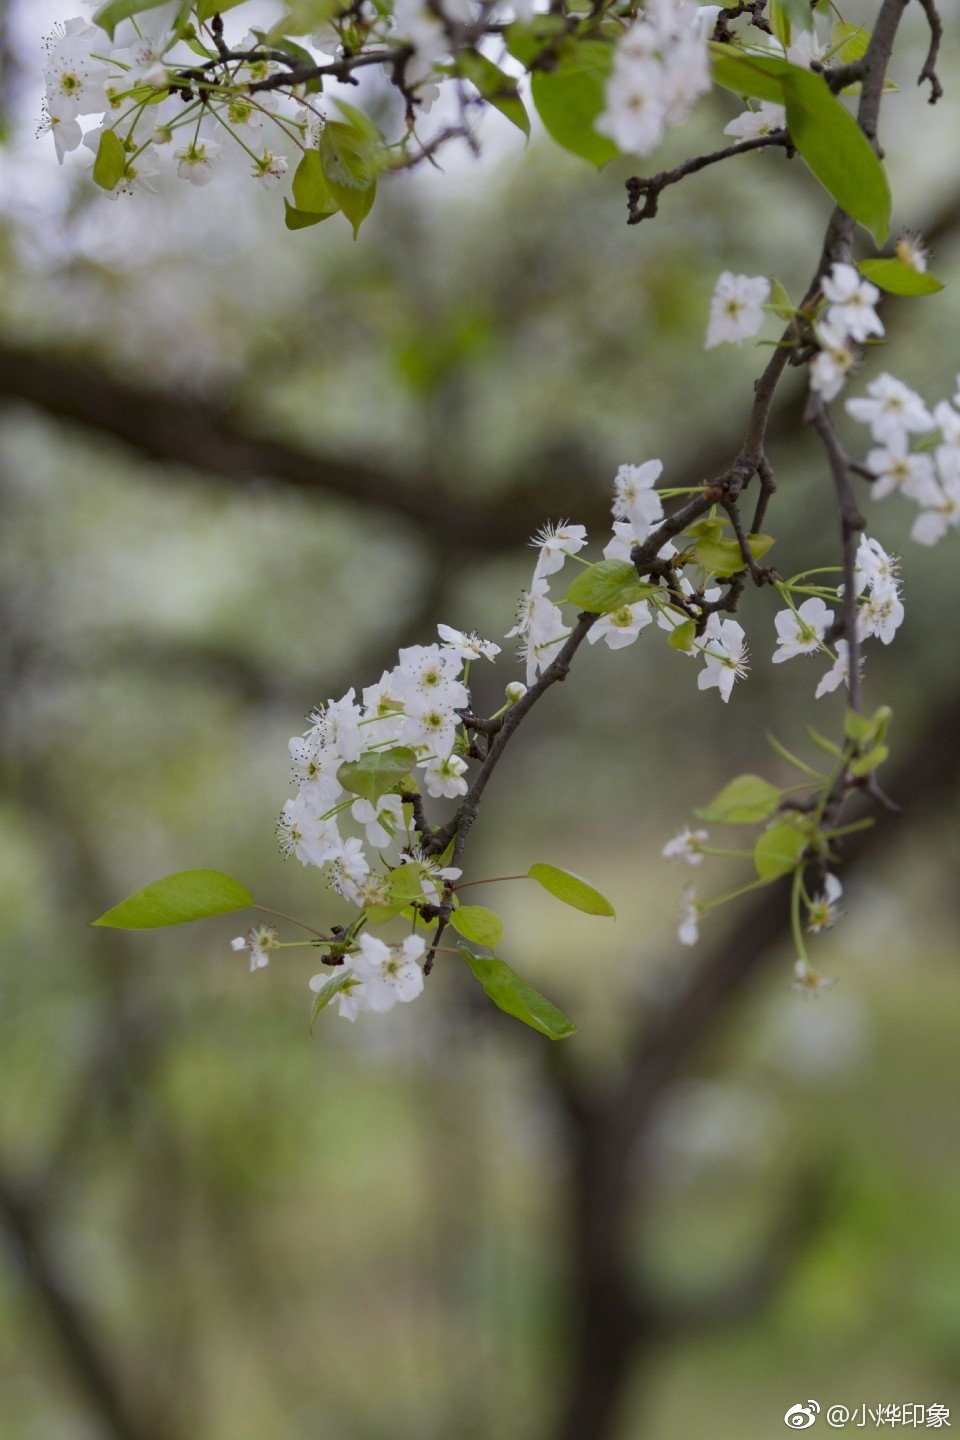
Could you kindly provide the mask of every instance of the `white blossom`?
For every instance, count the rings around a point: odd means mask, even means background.
[[[758,333],[764,322],[763,306],[770,297],[770,281],[765,277],[751,277],[726,271],[719,276],[711,301],[710,315],[705,345],[708,349],[725,342],[739,343]]]
[[[824,675],[819,682],[815,691],[815,698],[819,699],[825,694],[834,692],[842,683],[849,688],[850,667],[849,656],[849,646],[847,640],[839,639],[835,643],[836,658],[831,668]]]
[[[678,928],[678,938],[681,944],[688,946],[692,946],[698,942],[699,934],[700,910],[695,898],[695,893],[692,887],[687,887],[683,894],[681,902],[681,916]]]
[[[801,654],[812,653],[820,649],[823,637],[834,616],[821,597],[811,597],[795,610],[789,608],[779,612],[775,618],[778,641],[778,647],[773,656],[773,663],[780,663]]]
[[[701,864],[704,858],[701,847],[709,840],[709,833],[702,829],[691,831],[687,826],[680,833],[664,845],[661,852],[663,858],[680,858],[692,867]]]
[[[826,314],[827,323],[843,330],[853,340],[863,342],[871,335],[883,336],[884,328],[874,308],[880,294],[877,288],[862,278],[854,266],[844,263],[834,263],[829,274],[822,277],[821,286],[829,304]]]
[[[269,964],[270,952],[280,944],[277,932],[272,926],[261,924],[250,930],[247,935],[234,938],[231,942],[231,949],[238,952],[244,950],[250,950],[250,973]]]
[[[854,419],[870,425],[874,439],[885,446],[902,442],[908,432],[921,433],[933,428],[934,421],[919,395],[900,381],[884,372],[867,386],[869,398],[853,398],[846,401],[846,410]]]
[[[786,127],[786,111],[784,106],[764,100],[756,110],[746,110],[725,126],[724,133],[740,139],[751,139],[763,137]]]
[[[725,703],[729,700],[735,680],[744,677],[748,670],[748,656],[743,628],[733,619],[719,620],[716,613],[711,613],[704,633],[702,652],[706,664],[698,676],[698,688],[702,690],[717,687]]]

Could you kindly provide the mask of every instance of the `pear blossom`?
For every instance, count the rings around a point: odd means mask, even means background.
[[[250,973],[269,964],[270,952],[280,945],[279,936],[275,928],[262,924],[251,929],[247,935],[234,938],[231,942],[231,949],[238,952],[244,950],[250,950]]]
[[[561,569],[567,556],[577,554],[587,542],[587,532],[583,525],[571,525],[567,520],[555,525],[546,523],[531,541],[531,545],[538,547],[540,552],[534,574],[535,578],[552,575]]]
[[[726,271],[719,276],[711,302],[710,316],[705,345],[708,349],[725,342],[739,343],[758,333],[764,322],[763,306],[769,299],[771,286],[767,277],[751,277]]]
[[[899,564],[897,557],[888,554],[877,540],[864,534],[860,540],[855,559],[855,593],[860,594],[867,588],[883,588],[891,586],[896,587],[898,582]]]
[[[212,180],[216,172],[216,167],[223,154],[223,147],[216,142],[208,140],[191,142],[183,149],[175,152],[175,157],[178,161],[178,177],[198,186],[204,186]]]
[[[467,661],[479,658],[483,658],[493,661],[500,652],[500,647],[492,642],[481,638],[474,632],[468,634],[443,624],[438,624],[437,628],[442,644],[462,660]]]
[[[933,428],[934,421],[920,397],[902,382],[884,372],[867,386],[869,398],[853,398],[846,401],[846,410],[854,419],[870,425],[873,438],[883,445],[896,444],[909,432],[921,433]]]
[[[702,829],[691,831],[687,826],[680,833],[664,845],[661,852],[662,857],[667,859],[678,858],[693,866],[701,864],[704,858],[701,847],[709,841],[709,833]]]
[[[829,303],[826,314],[827,323],[844,329],[849,338],[862,343],[871,335],[883,336],[884,328],[874,308],[881,294],[876,287],[862,278],[854,266],[846,263],[834,263],[829,274],[822,276],[821,287]]]
[[[684,891],[681,902],[681,916],[678,928],[678,938],[681,944],[692,947],[699,939],[700,909],[695,898],[695,893],[692,887],[687,887]]]
[[[698,688],[702,690],[717,687],[724,701],[728,703],[735,679],[746,676],[748,668],[748,656],[743,628],[733,619],[719,620],[716,613],[712,613],[708,620],[701,649],[706,664],[698,676]]]
[[[308,983],[310,990],[319,995],[329,983],[339,983],[341,987],[336,995],[340,1016],[353,1022],[358,1014],[371,1008],[366,1002],[364,985],[354,974],[352,968],[339,966],[332,972],[321,972],[310,979]]]
[[[839,915],[839,901],[843,891],[842,883],[836,875],[829,874],[825,875],[823,891],[813,898],[809,908],[807,927],[811,933],[818,933],[825,928],[832,927]]]
[[[901,435],[886,446],[872,449],[866,457],[866,466],[876,477],[871,489],[872,500],[879,501],[897,490],[918,502],[922,506],[937,505],[940,493],[935,477],[933,458],[924,453],[911,453],[907,448],[906,435]]]
[[[317,813],[322,813],[330,808],[344,791],[337,777],[337,770],[344,760],[336,749],[322,745],[315,734],[308,736],[292,737],[288,743],[293,776],[311,809]]]
[[[846,640],[840,639],[835,642],[834,646],[836,657],[832,666],[822,677],[815,690],[815,698],[819,699],[825,694],[834,692],[843,683],[849,688],[850,667],[849,646]]]
[[[336,821],[321,819],[310,806],[307,798],[302,790],[297,797],[286,801],[276,828],[282,854],[295,855],[302,865],[322,866],[341,851],[341,843]]]
[[[350,811],[352,818],[364,827],[368,844],[375,848],[386,846],[403,828],[403,803],[399,795],[389,793],[379,797],[375,803],[360,797],[352,804]]]
[[[940,495],[937,505],[923,509],[914,522],[911,532],[911,538],[921,544],[932,546],[945,536],[949,529],[960,527],[960,476],[953,478],[945,478],[940,488]]]
[[[924,247],[919,235],[905,232],[897,242],[895,248],[896,257],[905,265],[919,273],[925,273],[927,269],[928,252]]]
[[[620,466],[614,481],[614,497],[612,510],[615,520],[629,523],[637,533],[648,533],[649,527],[663,518],[663,503],[654,487],[662,472],[662,463],[658,458],[639,465],[625,464]]]
[[[803,959],[798,959],[794,966],[794,979],[790,988],[798,993],[817,994],[820,990],[830,988],[836,983],[833,977],[824,976],[815,971]]]
[[[363,849],[363,842],[357,837],[351,837],[342,842],[338,852],[328,858],[330,882],[337,893],[357,904],[362,904],[359,890],[371,870]]]
[[[625,605],[600,617],[588,631],[587,638],[592,645],[603,639],[610,649],[624,648],[638,638],[640,631],[653,621],[649,604],[645,601],[640,601],[630,605]]]
[[[874,588],[867,599],[861,604],[857,614],[858,635],[862,638],[877,636],[885,646],[890,644],[904,617],[904,608],[895,586]]]
[[[265,188],[271,188],[277,185],[288,169],[288,162],[286,158],[272,152],[265,148],[260,156],[255,159],[251,173]]]
[[[820,394],[824,402],[828,403],[835,398],[845,384],[847,375],[854,364],[854,354],[850,348],[848,336],[842,327],[830,324],[822,318],[814,328],[821,348],[811,361],[809,369],[811,389]]]
[[[593,126],[599,134],[608,136],[622,153],[644,156],[655,150],[663,139],[666,121],[666,109],[662,94],[663,68],[653,59],[638,59],[627,65],[615,65],[605,90],[605,108]]]
[[[789,608],[779,612],[775,618],[779,646],[772,657],[775,664],[801,654],[812,653],[820,649],[823,637],[834,616],[821,597],[810,597],[796,611]]]
[[[467,792],[468,784],[464,777],[468,766],[461,756],[451,754],[446,759],[434,758],[424,768],[424,781],[428,794],[435,798],[454,798]]]
[[[406,1003],[416,998],[422,993],[424,985],[423,972],[418,962],[425,950],[425,942],[421,936],[409,935],[400,946],[389,946],[377,938],[365,932],[358,937],[359,954],[351,956],[352,973],[363,985],[362,1007],[383,1014],[399,1002]]]
[[[756,110],[746,110],[726,125],[723,133],[742,139],[753,139],[763,137],[786,127],[786,111],[784,106],[764,100]]]

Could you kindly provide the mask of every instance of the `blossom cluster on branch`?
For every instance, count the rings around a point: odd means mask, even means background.
[[[294,919],[309,939],[284,942],[272,921],[233,941],[259,970],[276,950],[300,944],[320,950],[325,969],[311,979],[315,1015],[334,1000],[347,1019],[416,999],[439,956],[459,955],[495,1005],[554,1040],[572,1033],[572,1022],[498,957],[504,924],[492,909],[468,903],[468,886],[527,879],[586,914],[611,917],[614,907],[588,881],[543,861],[518,876],[466,877],[465,850],[488,783],[520,723],[570,668],[584,641],[618,651],[659,630],[676,653],[701,662],[696,685],[728,702],[750,664],[740,604],[748,584],[777,591],[772,664],[814,655],[826,659],[813,695],[846,692],[846,713],[835,737],[808,731],[817,756],[797,757],[772,736],[773,749],[802,779],[780,786],[752,773],[731,779],[696,817],[709,825],[757,828],[749,846],[714,844],[710,830],[683,828],[663,854],[698,866],[708,854],[750,863],[749,878],[708,900],[684,891],[678,939],[692,945],[706,912],[754,888],[789,881],[796,985],[817,991],[829,982],[808,963],[808,937],[830,926],[838,913],[843,837],[874,822],[861,803],[888,804],[875,775],[888,756],[889,706],[863,706],[865,642],[891,643],[904,617],[898,563],[866,529],[854,487],[861,482],[877,501],[897,490],[920,507],[912,537],[928,546],[960,524],[960,393],[929,408],[905,382],[881,372],[844,405],[875,442],[862,463],[848,455],[828,408],[885,337],[882,295],[933,296],[940,288],[918,239],[904,235],[888,253],[855,256],[857,228],[883,253],[889,234],[892,200],[876,137],[886,74],[907,0],[881,0],[872,32],[835,15],[828,37],[808,0],[765,0],[724,10],[683,0],[538,6],[482,0],[301,0],[271,29],[228,43],[223,14],[244,4],[107,2],[52,42],[47,68],[49,122],[60,154],[80,144],[79,114],[105,114],[87,144],[96,151],[92,178],[111,195],[138,188],[159,152],[170,152],[180,177],[201,185],[227,169],[229,145],[263,184],[286,183],[283,146],[298,156],[286,202],[286,226],[305,229],[341,211],[356,231],[374,203],[379,175],[418,162],[457,136],[476,146],[475,118],[490,106],[527,132],[527,94],[553,140],[600,167],[618,153],[648,154],[712,85],[736,95],[744,108],[725,128],[735,143],[628,186],[630,224],[655,217],[663,191],[708,167],[765,147],[800,156],[833,203],[808,288],[796,301],[772,277],[720,274],[707,318],[706,348],[753,339],[771,315],[784,327],[752,390],[741,447],[710,479],[683,487],[663,485],[660,459],[621,466],[614,483],[612,537],[591,563],[583,525],[551,519],[533,540],[538,556],[511,630],[525,668],[493,715],[477,714],[468,684],[472,665],[497,657],[496,644],[441,625],[438,640],[405,648],[377,683],[321,705],[289,747],[298,793],[285,803],[278,830],[284,852],[321,871],[354,917],[324,930]],[[840,516],[833,549],[787,580],[767,559],[776,539],[766,528],[776,486],[766,431],[777,387],[792,368],[807,377],[806,420],[823,447],[829,512]],[[97,923],[138,927],[177,923],[255,905],[248,890],[216,871],[171,875],[122,902]],[[329,85],[355,86],[364,67],[380,67],[404,104],[400,135],[388,141],[362,107],[327,97]],[[423,117],[446,84],[457,96],[457,121],[421,136]],[[919,78],[936,101],[940,23],[932,0],[925,0],[931,47]],[[447,818],[430,819],[428,805],[449,801]]]

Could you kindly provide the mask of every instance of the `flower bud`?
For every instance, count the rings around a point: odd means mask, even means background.
[[[508,684],[505,689],[506,698],[509,704],[516,704],[527,692],[527,687],[520,682],[515,681]]]

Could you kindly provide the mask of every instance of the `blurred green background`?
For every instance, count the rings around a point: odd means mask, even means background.
[[[847,877],[847,916],[816,944],[815,963],[838,983],[814,1001],[790,992],[792,949],[780,915],[741,905],[711,916],[696,952],[676,947],[676,907],[686,874],[658,859],[661,845],[738,770],[788,780],[763,731],[808,755],[805,721],[836,734],[842,697],[813,702],[814,665],[770,669],[776,597],[749,593],[743,607],[754,669],[728,705],[696,691],[693,667],[649,634],[623,654],[590,651],[526,724],[496,776],[470,843],[470,874],[509,873],[539,859],[586,873],[617,905],[615,924],[504,888],[505,958],[574,1017],[580,1031],[561,1051],[478,1001],[470,977],[442,964],[417,1005],[309,1031],[309,952],[247,975],[231,918],[154,936],[88,930],[89,919],[153,877],[187,867],[225,868],[269,904],[325,926],[338,917],[316,874],[280,860],[272,824],[289,791],[286,743],[313,704],[374,681],[400,645],[429,640],[438,620],[501,639],[531,565],[525,538],[546,518],[589,522],[600,553],[616,466],[662,456],[667,483],[698,483],[735,454],[762,350],[702,352],[708,300],[718,270],[774,273],[796,296],[813,270],[829,204],[797,162],[763,154],[667,192],[655,223],[626,228],[623,160],[601,174],[489,117],[486,159],[389,181],[356,245],[342,221],[288,235],[275,197],[170,184],[156,197],[111,206],[32,134],[41,91],[36,37],[66,10],[10,0],[2,9],[6,145],[0,157],[0,915],[0,1440],[689,1440],[769,1440],[792,1404],[944,1404],[960,1424],[960,971],[957,964],[957,536],[930,552],[911,545],[907,504],[869,508],[870,532],[901,555],[908,617],[895,646],[869,655],[866,698],[895,707],[889,787],[905,808]],[[888,304],[886,367],[934,400],[953,393],[960,362],[960,66],[953,32],[940,63],[947,96],[933,112],[913,84],[926,44],[921,9],[907,23],[883,127],[901,224],[926,229],[946,292],[938,300]],[[785,575],[823,560],[834,507],[793,376],[775,425],[777,563]],[[735,106],[709,99],[650,169],[716,144]],[[491,710],[517,669],[508,643],[483,700]],[[695,875],[705,894],[738,883],[737,862]]]

